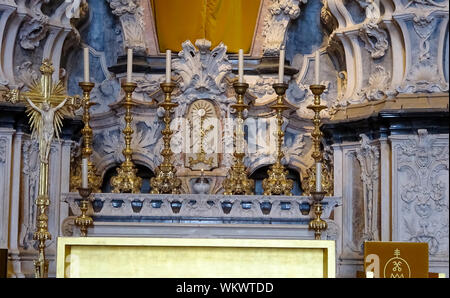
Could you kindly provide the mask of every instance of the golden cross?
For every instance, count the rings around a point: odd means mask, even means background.
[[[48,59],[44,59],[40,68],[41,76],[40,82],[38,81],[28,82],[29,88],[30,90],[26,92],[22,92],[17,89],[10,90],[5,96],[7,101],[14,103],[21,101],[23,97],[27,98],[35,104],[39,104],[46,102],[51,105],[60,103],[66,99],[70,99],[69,104],[76,109],[81,106],[81,99],[78,95],[73,97],[65,95],[65,88],[60,80],[55,86],[53,83],[52,76],[54,69],[50,60]]]

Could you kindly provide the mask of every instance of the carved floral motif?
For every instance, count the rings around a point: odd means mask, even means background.
[[[405,178],[400,180],[398,188],[401,212],[400,233],[401,241],[428,242],[430,255],[444,254],[448,255],[448,236],[449,232],[448,215],[448,144],[438,143],[436,137],[428,134],[427,130],[420,129],[417,136],[409,138],[395,147],[398,157],[397,172]]]
[[[361,7],[365,9],[366,18],[364,23],[360,29],[359,35],[365,44],[365,48],[370,52],[372,58],[380,58],[384,56],[389,46],[387,39],[387,33],[382,29],[378,25],[381,16],[380,13],[380,9],[376,1],[372,0],[357,0]]]
[[[144,21],[143,10],[140,6],[140,0],[107,0],[109,3],[113,14],[119,17],[122,26],[122,30],[124,37],[124,47],[132,48],[138,53],[145,53],[146,49],[146,46],[144,37],[145,25]]]
[[[180,83],[180,89],[184,92],[194,89],[198,91],[207,91],[213,94],[219,94],[225,91],[226,86],[224,80],[225,76],[231,72],[231,67],[226,54],[227,48],[222,42],[210,52],[211,42],[207,40],[202,39],[195,42],[198,49],[189,41],[183,42],[182,47],[183,50],[178,54],[179,58],[173,61],[173,67],[174,73],[179,74],[183,80]]]
[[[269,8],[269,12],[264,21],[264,28],[262,34],[264,38],[263,49],[264,56],[274,56],[278,55],[280,48],[284,41],[287,27],[290,21],[296,19],[300,14],[300,10],[299,6],[300,2],[304,3],[308,0],[272,0],[272,3]]]
[[[390,98],[398,93],[390,89],[390,83],[391,77],[390,72],[386,71],[383,66],[377,65],[369,78],[367,87],[363,88],[359,94],[369,101],[373,101],[380,100],[386,98]]]

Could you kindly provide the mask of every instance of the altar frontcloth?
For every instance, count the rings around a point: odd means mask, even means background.
[[[296,240],[274,239],[225,239],[161,238],[122,238],[100,237],[59,237],[57,245],[57,277],[101,278],[105,277],[116,278],[136,277],[149,278],[302,278],[335,277],[335,242],[327,240]]]

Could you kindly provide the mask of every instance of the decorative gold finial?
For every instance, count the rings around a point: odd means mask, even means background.
[[[277,143],[277,152],[276,161],[267,172],[269,177],[263,180],[262,185],[264,191],[264,195],[292,195],[293,180],[287,178],[288,172],[282,164],[281,162],[284,156],[282,150],[282,146],[284,138],[284,133],[282,129],[283,122],[282,112],[289,108],[285,103],[284,96],[289,84],[284,83],[276,83],[272,85],[277,95],[277,102],[270,107],[276,112],[278,128],[277,134],[278,138]]]
[[[233,154],[235,158],[234,163],[228,172],[227,178],[222,183],[225,195],[253,195],[254,181],[247,177],[246,168],[244,164],[245,150],[245,145],[243,123],[243,111],[248,108],[248,105],[244,103],[244,96],[249,85],[246,83],[241,83],[235,82],[233,86],[237,95],[237,103],[232,105],[231,107],[236,110],[237,114],[236,120],[237,124],[235,136],[235,149]]]

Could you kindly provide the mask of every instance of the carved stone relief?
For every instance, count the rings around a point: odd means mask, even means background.
[[[305,0],[272,0],[272,3],[269,8],[269,12],[264,21],[264,27],[262,35],[264,37],[263,52],[265,56],[277,56],[281,47],[285,41],[285,35],[286,29],[290,21],[296,19],[300,14],[300,9],[299,4],[308,2]]]
[[[359,35],[365,44],[365,48],[370,52],[372,58],[380,58],[384,56],[387,50],[389,45],[387,39],[387,34],[384,30],[380,28],[378,24],[381,16],[380,12],[380,8],[377,1],[369,0],[357,0],[361,7],[365,9],[366,18],[360,30],[360,35]]]
[[[394,232],[398,241],[428,242],[430,257],[448,257],[449,217],[449,188],[448,177],[449,165],[448,136],[438,135],[430,135],[426,129],[418,129],[418,136],[396,137],[391,137],[393,144],[395,162],[394,175],[394,196],[397,208],[393,209],[397,218]]]
[[[142,8],[140,6],[140,0],[107,0],[109,3],[113,14],[119,18],[122,25],[122,30],[124,37],[124,48],[132,48],[138,53],[145,54],[146,50],[146,46],[144,36],[144,29],[145,27]]]
[[[356,156],[361,168],[361,179],[363,183],[363,202],[365,219],[364,226],[364,233],[361,241],[375,241],[379,240],[378,225],[377,227],[378,221],[377,219],[378,213],[379,181],[379,170],[380,172],[379,164],[380,152],[379,147],[370,143],[370,139],[365,135],[361,133],[361,147],[356,150]]]
[[[382,65],[376,65],[374,70],[370,76],[368,82],[367,86],[362,89],[359,95],[362,95],[365,100],[370,101],[383,100],[381,99],[391,98],[397,94],[398,92],[394,90],[390,90],[390,85],[391,77],[390,72],[386,71]]]

